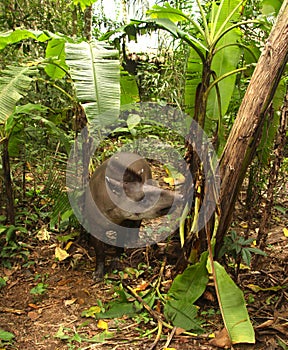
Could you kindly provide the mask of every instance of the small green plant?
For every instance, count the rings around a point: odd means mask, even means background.
[[[30,254],[29,250],[26,248],[24,243],[19,244],[12,240],[3,244],[3,246],[0,250],[0,257],[2,265],[7,268],[11,268],[12,264],[11,265],[11,261],[15,262],[15,260],[19,260],[24,262],[26,263]]]
[[[15,236],[17,232],[23,233],[27,233],[27,230],[23,227],[19,225],[19,226],[10,225],[8,226],[1,224],[0,227],[0,235],[5,234],[6,243],[12,240],[14,240]]]
[[[80,349],[74,344],[77,343],[88,342],[93,344],[96,343],[102,343],[106,341],[104,340],[111,338],[114,334],[110,332],[106,330],[105,330],[101,333],[94,335],[91,339],[87,334],[79,332],[81,327],[76,328],[78,329],[73,329],[60,326],[59,330],[57,332],[54,336],[55,338],[60,339],[65,342],[67,342],[68,348],[69,350],[72,349],[76,349],[74,348]]]
[[[6,279],[2,277],[0,277],[0,289],[5,286],[6,286]]]
[[[216,309],[210,308],[206,311],[202,311],[201,314],[201,316],[208,318],[211,317],[216,317],[214,316],[218,313],[217,312],[219,313],[219,311],[214,310]]]
[[[241,261],[249,267],[251,263],[252,254],[258,254],[266,257],[266,253],[259,249],[251,246],[255,238],[250,238],[246,239],[239,235],[238,236],[236,231],[232,230],[230,234],[224,238],[224,243],[219,253],[219,257],[223,257],[225,255],[231,256],[237,264],[237,270],[239,270],[240,265]]]
[[[12,345],[13,342],[14,334],[11,333],[4,330],[0,328],[0,347],[6,348],[6,346],[11,345]]]
[[[35,287],[30,290],[30,294],[37,295],[42,295],[46,293],[48,286],[48,284],[43,284],[45,283],[42,282],[38,283]]]

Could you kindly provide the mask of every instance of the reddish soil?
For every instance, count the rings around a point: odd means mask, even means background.
[[[153,343],[157,337],[157,321],[147,312],[132,318],[125,317],[110,319],[101,324],[93,317],[83,317],[82,312],[94,306],[105,306],[110,301],[116,298],[115,286],[119,285],[120,277],[124,278],[124,284],[136,288],[149,288],[154,280],[162,276],[159,290],[165,294],[172,282],[171,273],[180,249],[171,240],[168,244],[168,249],[164,254],[163,244],[157,248],[139,249],[130,253],[118,263],[118,271],[131,267],[137,268],[141,262],[145,264],[143,273],[139,276],[132,269],[122,275],[118,272],[109,274],[109,278],[102,282],[95,283],[92,278],[94,263],[93,250],[84,242],[75,242],[67,249],[70,256],[62,262],[55,261],[55,248],[59,244],[56,233],[50,233],[48,240],[40,241],[36,236],[37,232],[32,232],[24,237],[23,252],[29,253],[27,261],[23,265],[23,259],[16,258],[12,259],[12,268],[0,267],[0,276],[6,279],[6,285],[0,289],[0,328],[15,335],[14,341],[8,344],[2,345],[3,349],[35,350],[79,349],[106,349],[129,350],[152,349]],[[258,260],[257,269],[241,269],[236,282],[244,292],[248,310],[256,335],[256,345],[234,345],[232,349],[263,349],[268,350],[288,348],[288,248],[288,238],[283,234],[288,227],[287,209],[285,214],[275,210],[269,231],[266,251],[267,255]],[[223,324],[212,285],[199,304],[199,312],[205,320],[206,334],[199,336],[174,333],[163,325],[161,337],[153,349],[173,348],[182,350],[199,349],[216,349],[211,343],[209,335],[221,331]],[[234,222],[238,231],[245,231],[242,217],[237,209]],[[31,294],[32,289],[40,283],[44,284],[43,294]],[[91,338],[99,335],[98,342],[89,342]],[[285,197],[281,205],[288,208]],[[257,232],[257,219],[253,219],[255,223],[255,232]],[[161,305],[156,303],[160,313]],[[102,329],[108,326],[108,332]],[[221,341],[221,335],[216,338]],[[162,265],[166,257],[166,264]],[[58,336],[62,334],[62,339]]]

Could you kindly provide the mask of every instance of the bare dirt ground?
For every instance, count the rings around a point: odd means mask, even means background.
[[[110,349],[124,350],[151,349],[157,334],[157,322],[150,317],[145,321],[144,317],[132,318],[124,317],[107,320],[102,324],[92,317],[83,317],[82,312],[94,306],[104,305],[115,297],[115,283],[120,280],[119,274],[108,274],[111,278],[103,282],[95,283],[92,278],[94,262],[93,251],[85,242],[73,243],[69,249],[70,257],[61,262],[55,261],[55,249],[58,244],[55,234],[50,233],[49,241],[39,241],[33,232],[25,240],[25,249],[29,254],[28,263],[23,267],[23,261],[15,260],[12,269],[1,267],[0,275],[7,280],[6,285],[0,289],[0,329],[13,333],[15,337],[12,343],[1,348],[5,349],[36,350],[77,349]],[[288,227],[287,210],[286,214],[274,213],[267,243],[267,257],[262,258],[256,270],[242,269],[236,282],[244,292],[250,317],[255,330],[257,343],[252,345],[235,345],[232,349],[287,349],[288,339],[288,249],[288,239],[283,233]],[[174,333],[168,346],[167,339],[171,333],[171,329],[162,328],[162,335],[154,349],[172,348],[184,350],[195,349],[215,349],[210,342],[209,334],[224,329],[216,299],[210,300],[203,297],[199,305],[208,333],[200,337]],[[139,250],[121,261],[122,268],[129,266],[137,266],[141,260],[152,268],[152,273],[127,278],[125,283],[134,288],[144,283],[149,284],[159,273],[164,257],[155,247],[149,258],[145,249]],[[164,270],[162,284],[167,290],[171,282],[171,268],[168,257]],[[43,294],[31,294],[31,290],[39,284],[43,283]],[[98,336],[98,342],[89,342],[90,338]],[[176,248],[171,243],[171,255]],[[238,216],[235,222],[240,223],[242,217]],[[287,200],[284,205],[288,206]],[[108,331],[102,329],[106,327]]]

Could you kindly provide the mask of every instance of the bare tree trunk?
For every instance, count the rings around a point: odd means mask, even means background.
[[[92,6],[93,5],[89,6],[85,9],[84,18],[84,36],[88,42],[91,41],[92,37]]]
[[[8,139],[4,139],[3,148],[2,159],[4,178],[4,183],[6,192],[7,200],[7,217],[8,221],[11,225],[15,225],[15,216],[14,197],[13,188],[11,176],[10,163],[9,157],[8,146],[9,141]]]
[[[230,225],[235,203],[239,190],[248,167],[254,157],[256,149],[262,130],[265,113],[270,104],[288,59],[288,0],[284,0],[276,21],[272,29],[261,56],[252,77],[227,142],[220,161],[221,186],[220,201],[221,215],[216,238],[216,247],[215,251],[216,257],[223,242],[223,239]]]
[[[259,230],[257,238],[257,242],[260,249],[264,249],[266,245],[268,236],[267,227],[269,225],[274,202],[274,194],[280,168],[283,160],[284,154],[284,150],[287,138],[286,134],[288,115],[288,90],[286,93],[285,100],[280,119],[280,123],[278,131],[274,145],[274,151],[273,162],[270,170],[268,186],[267,187],[267,195],[264,201],[264,206],[262,216],[259,227]],[[254,266],[259,262],[260,255],[255,255]]]
[[[78,7],[74,6],[72,12],[72,36],[75,37],[77,36],[77,8]]]

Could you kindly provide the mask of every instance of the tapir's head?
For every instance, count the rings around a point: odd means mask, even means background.
[[[118,214],[130,220],[151,219],[171,213],[179,206],[183,203],[183,196],[175,192],[176,191],[165,190],[152,183],[152,179],[143,183],[139,181],[127,182],[123,182],[110,178],[106,177],[106,189],[111,199],[117,208]]]
[[[90,181],[90,188],[93,199],[99,211],[107,218],[111,221],[117,224],[127,220],[138,220],[154,218],[165,215],[171,212],[184,201],[181,195],[173,191],[161,189],[152,182],[152,176],[150,167],[145,159],[134,153],[121,152],[116,154],[106,161],[98,168],[97,168]],[[99,225],[103,224],[100,220]]]

